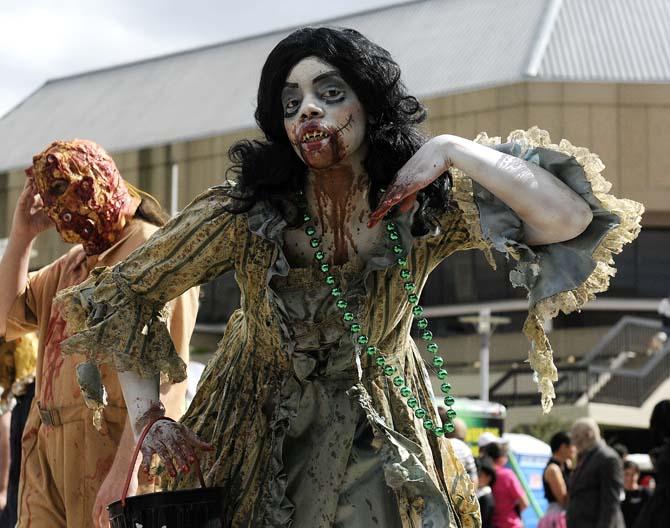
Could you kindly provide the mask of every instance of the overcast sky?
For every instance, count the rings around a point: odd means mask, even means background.
[[[304,0],[60,0],[0,0],[0,117],[49,79],[190,48],[336,17],[385,5],[400,4],[402,0],[336,0],[328,2],[316,2]]]

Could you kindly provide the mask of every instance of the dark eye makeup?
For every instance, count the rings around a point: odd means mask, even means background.
[[[319,98],[323,100],[327,104],[333,104],[338,103],[344,100],[346,96],[345,90],[337,86],[330,86],[319,91]],[[296,114],[300,106],[301,99],[297,97],[292,97],[288,98],[284,97],[282,101],[284,112],[284,116],[288,118]]]
[[[345,96],[345,91],[337,86],[332,86],[325,89],[321,92],[321,98],[327,103],[336,103],[344,100]]]
[[[283,101],[284,115],[286,117],[290,117],[295,114],[298,110],[300,106],[300,100],[296,98],[290,98],[290,99]]]

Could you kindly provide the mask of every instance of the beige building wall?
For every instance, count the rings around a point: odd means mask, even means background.
[[[549,131],[554,142],[566,137],[575,145],[585,146],[599,155],[607,167],[604,174],[613,184],[617,194],[643,202],[648,210],[645,221],[649,225],[670,225],[670,85],[559,83],[526,82],[433,99],[426,101],[431,117],[427,127],[432,134],[447,132],[471,138],[484,129],[490,135],[506,136],[510,130],[537,125]]]
[[[524,82],[424,100],[430,113],[425,127],[429,134],[449,133],[471,138],[484,129],[490,135],[506,136],[509,131],[536,125],[549,131],[553,140],[568,138],[576,145],[585,146],[599,154],[607,167],[604,174],[613,184],[616,193],[642,202],[646,205],[645,225],[670,226],[670,84],[650,85]],[[171,164],[178,163],[180,171],[179,192],[179,209],[184,206],[205,188],[221,182],[229,165],[227,155],[228,148],[238,139],[254,135],[255,131],[250,130],[134,151],[112,153],[125,178],[152,193],[169,209],[169,183]],[[23,170],[13,170],[0,179],[0,237],[7,237],[13,209],[24,180]],[[52,232],[40,238],[36,245],[38,255],[33,263],[36,268],[52,260],[67,249]]]

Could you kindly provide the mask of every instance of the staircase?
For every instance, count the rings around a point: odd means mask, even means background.
[[[597,376],[597,377],[587,388],[586,392],[577,400],[576,405],[584,405],[590,401],[593,401],[595,396],[607,385],[612,378],[612,372],[624,365],[628,359],[631,352],[625,351],[621,351],[610,363],[608,368]]]
[[[559,368],[559,378],[555,384],[556,404],[584,405],[590,402],[640,407],[661,383],[670,377],[670,340],[662,342],[658,337],[662,324],[657,320],[625,316],[610,329],[594,349],[576,364]],[[532,405],[539,401],[539,395],[530,370],[526,367],[511,369],[490,388],[490,396],[492,400],[507,406]]]

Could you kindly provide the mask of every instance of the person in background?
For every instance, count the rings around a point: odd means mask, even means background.
[[[567,511],[567,528],[625,528],[619,500],[624,496],[622,462],[618,454],[601,440],[599,427],[593,418],[580,418],[573,425],[570,436],[577,450],[578,458],[577,466],[571,477],[569,485],[570,495]]]
[[[467,425],[463,419],[457,417],[453,419],[454,431],[455,438],[459,439],[467,444],[467,439],[466,441],[467,433]]]
[[[656,485],[653,494],[639,514],[634,525],[635,528],[667,528],[670,524],[670,400],[662,400],[653,409],[650,420],[650,430],[652,442],[652,449],[649,453],[656,473]]]
[[[523,524],[520,516],[522,511],[529,506],[529,502],[520,483],[512,469],[505,467],[507,460],[506,447],[500,442],[492,442],[483,446],[485,452],[493,461],[496,473],[495,483],[491,486],[495,505],[493,517],[493,527],[498,528],[521,528]]]
[[[0,514],[3,513],[6,507],[8,491],[10,456],[10,434],[11,412],[6,412],[0,416]]]
[[[670,330],[670,296],[669,296],[661,300],[657,310],[661,318],[662,328],[666,333]]]
[[[132,431],[127,425],[128,414],[114,366],[107,364],[100,367],[80,356],[62,356],[61,343],[69,334],[63,315],[52,304],[57,292],[95,275],[94,268],[119,262],[144,243],[166,220],[157,200],[133,187],[123,179],[111,157],[96,143],[86,140],[54,141],[34,158],[15,209],[7,248],[0,262],[0,335],[10,340],[37,330],[39,335],[34,401],[31,407],[22,439],[22,457],[18,502],[18,527],[23,528],[102,528],[108,526],[106,506],[119,498],[128,469],[134,442]],[[197,312],[197,288],[178,297],[163,314],[181,361],[188,360],[188,348]],[[34,272],[27,272],[32,246],[39,233],[55,227],[63,241],[75,244],[64,256]],[[161,388],[161,397],[173,418],[178,419],[184,412],[186,383],[165,383]],[[109,405],[103,410],[95,401],[104,394]],[[100,346],[93,346],[88,350],[95,355],[101,353]]]
[[[546,466],[543,475],[543,484],[545,497],[548,502],[548,509],[538,524],[538,528],[566,528],[566,517],[565,510],[568,500],[568,491],[569,473],[568,462],[574,457],[574,448],[568,434],[564,432],[558,432],[550,440],[552,455]]]
[[[664,331],[658,331],[650,338],[645,352],[647,356],[652,356],[661,352],[668,340],[668,334]]]
[[[646,353],[649,356],[659,353],[665,346],[668,340],[668,334],[670,331],[670,298],[666,298],[662,299],[657,309],[659,315],[661,320],[661,329],[652,336],[647,346]]]
[[[0,398],[0,423],[3,439],[0,455],[0,497],[3,507],[0,517],[0,528],[14,528],[17,521],[17,507],[21,460],[21,439],[35,391],[35,371],[37,356],[37,338],[35,334],[28,334],[13,341],[6,342],[0,337],[0,387],[2,391]]]
[[[626,528],[632,528],[637,517],[652,494],[650,490],[639,485],[640,469],[638,465],[632,461],[628,460],[623,463],[623,471],[625,498],[621,505],[623,515],[625,520]]]
[[[466,428],[465,422],[458,418],[454,418],[454,431],[445,433],[445,437],[449,439],[452,447],[457,457],[470,477],[476,490],[478,486],[478,473],[473,454],[471,449],[464,440]],[[449,419],[447,415],[447,409],[442,406],[438,406],[438,412],[443,423],[447,423]]]
[[[654,479],[653,474],[645,474],[639,478],[639,485],[647,489],[651,492],[653,493],[656,484]]]
[[[477,442],[479,450],[478,456],[481,457],[487,456],[486,447],[490,444],[494,443],[498,443],[504,445],[505,441],[501,438],[495,434],[489,431],[484,431],[486,432],[481,433],[479,437]]]
[[[492,492],[492,487],[496,481],[496,471],[493,461],[488,457],[477,458],[478,480],[477,498],[479,502],[482,522],[482,528],[493,528],[493,516],[495,509],[495,501]]]

